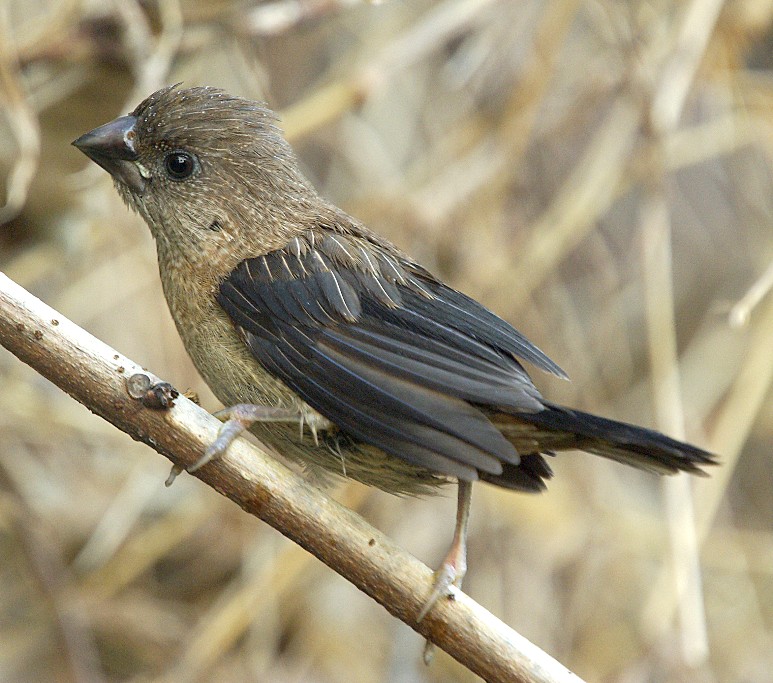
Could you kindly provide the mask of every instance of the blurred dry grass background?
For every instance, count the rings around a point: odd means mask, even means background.
[[[773,681],[773,404],[770,399],[773,355],[773,5],[770,1],[458,0],[368,3],[354,0],[185,1],[0,0],[0,268],[55,308],[180,388],[198,390],[205,408],[220,407],[193,371],[173,328],[159,288],[153,246],[144,224],[123,208],[106,175],[68,145],[79,134],[128,110],[153,90],[168,83],[211,84],[266,101],[278,111],[310,177],[324,194],[399,244],[435,272],[512,321],[571,374],[571,384],[534,375],[547,397],[666,430],[720,452],[724,464],[708,480],[666,482],[577,453],[559,457],[549,494],[535,498],[475,487],[467,592],[588,681]],[[0,348],[0,681],[469,681],[473,677],[440,652],[430,669],[420,663],[421,639],[321,564],[189,476],[164,490],[167,461],[100,421]],[[348,483],[333,493],[433,567],[450,542],[455,496],[404,501]]]

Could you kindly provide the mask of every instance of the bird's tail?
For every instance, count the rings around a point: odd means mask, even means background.
[[[522,413],[515,415],[498,415],[494,422],[522,455],[521,466],[506,466],[502,474],[496,477],[484,477],[493,483],[507,487],[525,490],[539,490],[545,486],[542,480],[550,477],[550,468],[539,454],[550,454],[563,450],[582,450],[638,468],[661,474],[672,474],[682,471],[705,476],[702,466],[716,464],[715,456],[703,449],[676,440],[656,431],[586,413],[545,402],[545,410],[534,413]]]

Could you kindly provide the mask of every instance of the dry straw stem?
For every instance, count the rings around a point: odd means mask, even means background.
[[[399,35],[358,71],[355,76],[336,81],[316,91],[282,113],[283,126],[290,140],[302,138],[350,110],[357,103],[363,101],[397,74],[416,64],[462,30],[472,24],[479,13],[494,4],[494,0],[469,0],[465,2],[446,2],[430,9],[417,24]]]
[[[8,121],[18,149],[11,171],[8,175],[6,192],[7,196],[5,205],[0,206],[0,225],[14,218],[21,210],[25,203],[30,185],[37,167],[40,150],[40,133],[37,120],[30,108],[24,95],[23,87],[19,81],[15,61],[16,56],[13,47],[12,33],[8,24],[8,8],[4,4],[0,6],[0,91],[4,93],[5,104],[8,110]]]
[[[432,583],[431,571],[353,513],[248,442],[237,439],[225,457],[197,471],[196,476],[309,551],[395,615],[486,680],[531,683],[581,683],[579,678],[459,591],[454,601],[441,601],[420,624],[415,619]],[[127,394],[126,379],[145,370],[72,323],[0,273],[0,342],[10,351],[84,405],[136,439],[146,443],[178,465],[192,465],[215,436],[219,422],[190,400],[179,398],[170,410],[152,410]]]
[[[650,115],[651,135],[655,144],[655,177],[649,183],[647,197],[642,206],[643,260],[649,355],[658,426],[683,439],[686,431],[678,359],[675,297],[673,285],[671,218],[662,182],[665,176],[662,154],[664,139],[677,130],[689,91],[718,19],[724,0],[693,0],[685,10],[660,82],[654,94]],[[699,550],[690,484],[683,478],[662,484],[668,515],[672,554],[671,561],[681,627],[679,631],[683,659],[694,667],[705,664],[709,655],[709,648]],[[650,615],[649,622],[656,621],[658,617]]]

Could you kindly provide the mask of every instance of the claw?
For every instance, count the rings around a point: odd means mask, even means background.
[[[435,647],[434,643],[429,640],[426,640],[422,656],[423,661],[426,666],[429,666],[433,660],[435,652]]]
[[[238,418],[231,417],[222,425],[215,440],[206,450],[203,456],[186,470],[190,473],[194,472],[212,460],[221,457],[236,438],[252,424]]]
[[[438,601],[442,597],[447,595],[451,598],[453,594],[450,590],[452,586],[460,587],[463,578],[463,574],[458,574],[456,567],[447,559],[436,572],[433,588],[428,598],[425,602],[417,617],[417,621],[421,621]]]
[[[347,476],[346,469],[346,464],[345,457],[342,451],[340,446],[340,442],[336,441],[335,446],[335,451],[338,455],[341,462],[343,476],[345,477]]]
[[[172,466],[170,473],[164,483],[165,487],[170,487],[174,482],[179,474],[181,474],[185,469],[180,465],[176,464]]]
[[[300,434],[300,440],[303,441],[304,435],[304,427],[308,425],[309,429],[311,432],[315,446],[319,446],[318,434],[317,432],[320,421],[313,413],[308,413],[302,408],[297,414],[297,418],[299,422]]]

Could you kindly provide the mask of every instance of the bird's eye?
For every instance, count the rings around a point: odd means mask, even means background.
[[[181,151],[175,151],[166,155],[164,162],[165,169],[169,177],[174,180],[183,180],[191,176],[196,167],[196,162],[194,156],[187,152]]]

